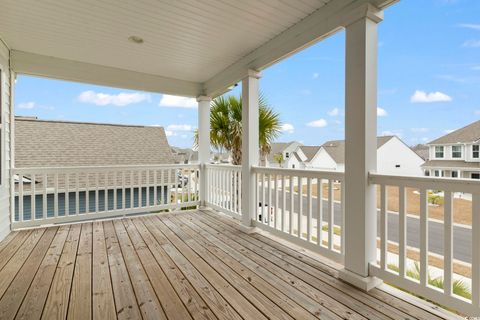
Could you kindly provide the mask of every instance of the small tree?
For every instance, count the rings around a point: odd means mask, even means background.
[[[275,161],[276,162],[278,163],[281,168],[284,161],[284,158],[282,153],[278,153],[273,156]]]

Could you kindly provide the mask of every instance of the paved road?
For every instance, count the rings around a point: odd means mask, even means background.
[[[471,229],[454,226],[453,235],[453,252],[454,258],[466,262],[471,263]],[[429,221],[428,231],[429,245],[429,251],[443,256],[443,232],[444,224],[433,221]],[[420,223],[418,218],[411,217],[407,217],[407,245],[412,247],[419,248],[420,242],[419,238],[420,232]],[[390,212],[388,218],[388,240],[398,242],[399,237],[398,222],[398,214]],[[334,220],[335,224],[340,225],[341,221],[341,208],[339,203],[334,203]],[[328,202],[323,200],[323,218],[326,222],[328,218]],[[298,195],[294,194],[294,212],[298,212]],[[307,201],[307,196],[303,196],[303,214],[306,215]],[[317,211],[317,202],[315,198],[312,202],[312,211],[315,215]],[[290,193],[287,191],[286,195],[287,211],[290,203]],[[377,215],[378,236],[380,236],[380,214]],[[279,191],[279,205],[281,206],[283,199],[283,195]],[[274,194],[272,191],[272,205],[274,200]],[[264,196],[268,197],[266,191]]]

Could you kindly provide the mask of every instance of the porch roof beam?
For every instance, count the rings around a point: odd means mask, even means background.
[[[256,49],[226,69],[204,83],[204,93],[213,97],[223,94],[231,86],[243,79],[249,70],[262,70],[282,59],[287,57],[314,43],[335,33],[365,14],[373,8],[381,10],[399,0],[361,0],[357,1],[347,0],[339,0],[330,2],[301,21]]]
[[[18,74],[23,74],[78,82],[143,91],[163,93],[174,95],[188,96],[195,97],[202,94],[202,87],[201,83],[187,81],[175,79],[144,73],[111,67],[69,60],[20,51],[15,50],[11,50],[11,64],[12,70]]]

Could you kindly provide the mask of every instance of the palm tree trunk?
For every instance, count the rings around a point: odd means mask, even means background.
[[[241,163],[242,153],[241,148],[233,148],[232,151],[232,164],[235,165],[241,165]]]

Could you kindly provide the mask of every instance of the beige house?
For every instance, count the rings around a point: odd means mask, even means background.
[[[426,176],[461,178],[480,179],[480,120],[447,134],[428,143],[429,151],[429,159],[422,166]]]

